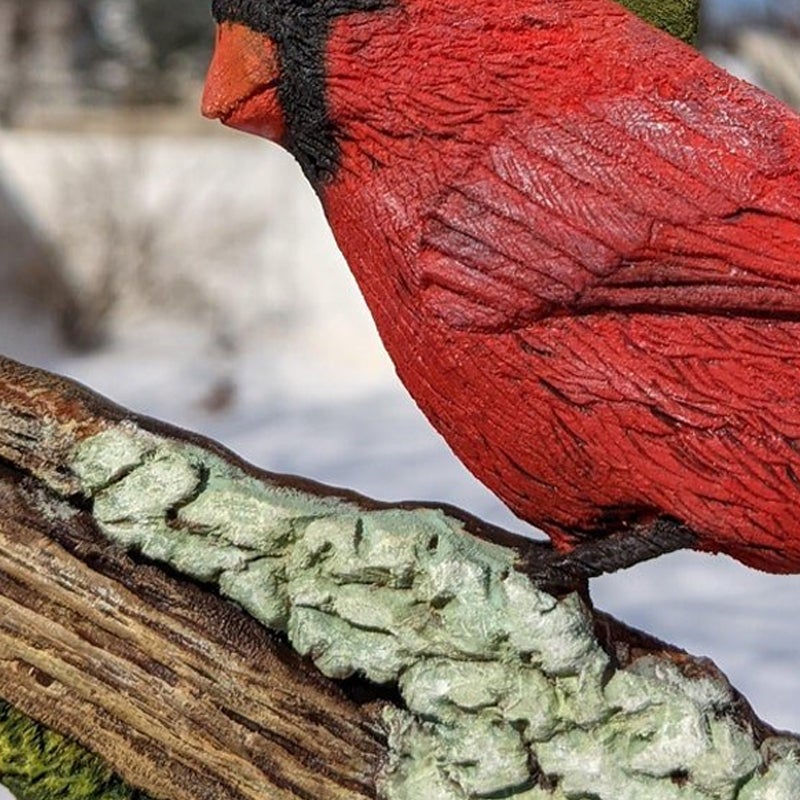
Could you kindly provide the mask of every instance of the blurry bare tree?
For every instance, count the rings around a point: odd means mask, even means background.
[[[800,109],[800,0],[707,0],[701,7],[704,17],[701,27],[703,47],[727,67],[756,82],[788,103]]]
[[[171,0],[167,5],[161,0],[136,0],[139,21],[144,35],[151,48],[152,66],[159,75],[170,75],[173,82],[181,82],[194,75],[200,75],[206,65],[212,39],[212,31],[209,4],[195,0]]]
[[[172,0],[168,3],[158,0],[83,0],[87,10],[87,19],[95,34],[88,39],[95,47],[84,48],[81,58],[84,72],[95,90],[108,93],[108,97],[123,98],[130,103],[169,102],[180,98],[184,84],[193,78],[199,78],[206,60],[211,38],[211,21],[208,4],[194,0]]]
[[[703,20],[701,30],[704,42],[731,42],[741,31],[753,27],[778,31],[795,38],[800,36],[800,0],[705,0],[701,5]]]
[[[35,96],[42,102],[73,103],[76,86],[71,67],[70,47],[64,48],[63,43],[72,39],[79,29],[79,5],[58,0],[0,0],[0,123],[8,124],[14,121],[21,108]]]
[[[170,102],[180,98],[187,82],[200,77],[211,39],[211,24],[208,4],[196,0],[86,0],[0,0],[0,124],[7,126],[15,121],[24,107],[55,103],[60,106],[80,101],[116,105],[122,103]]]
[[[32,4],[27,5],[7,2],[0,5],[0,62],[4,66],[0,75],[0,125],[10,125],[15,117],[15,112],[24,95],[24,77],[22,63],[26,53],[31,33],[29,10]]]
[[[263,243],[266,222],[262,207],[234,193],[225,193],[225,214],[217,213],[219,189],[212,173],[207,180],[195,178],[208,171],[204,149],[176,157],[177,145],[162,150],[147,137],[112,138],[90,148],[66,149],[55,165],[59,175],[51,202],[57,213],[49,215],[48,238],[61,257],[49,301],[57,309],[66,343],[79,350],[101,347],[121,325],[133,324],[154,311],[158,316],[200,321],[215,340],[235,346],[251,326],[276,325],[283,327],[295,316],[292,298],[298,297],[292,271],[286,268],[280,253],[265,253]],[[259,273],[270,272],[270,297],[254,298]]]

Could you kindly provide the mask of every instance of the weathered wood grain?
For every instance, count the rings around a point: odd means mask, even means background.
[[[0,695],[29,715],[72,736],[106,759],[133,785],[170,800],[270,798],[373,798],[375,772],[381,763],[384,746],[376,721],[240,610],[197,587],[107,548],[80,512],[3,470],[0,480]]]
[[[111,422],[121,418],[122,411],[111,404],[93,398],[90,392],[84,392],[74,383],[49,373],[45,382],[41,373],[0,355],[0,373],[2,377],[2,402],[0,406],[0,458],[41,479],[54,488],[68,494],[77,491],[77,484],[65,470],[68,453],[80,439],[100,432]]]

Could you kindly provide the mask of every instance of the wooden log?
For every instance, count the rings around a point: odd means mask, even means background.
[[[445,800],[500,796],[525,800],[628,797],[769,800],[800,796],[799,740],[763,724],[714,666],[622,625],[590,607],[575,591],[556,596],[538,589],[520,569],[533,561],[538,547],[450,509],[388,506],[312,483],[258,471],[210,441],[128,413],[69,381],[0,358],[0,697],[20,711],[95,752],[130,785],[159,798],[369,798]]]
[[[188,800],[200,798],[374,798],[374,777],[385,753],[385,738],[374,715],[331,685],[284,644],[236,607],[159,569],[137,562],[102,539],[84,513],[26,483],[19,473],[0,471],[0,620],[0,694],[25,713],[79,740],[108,761],[128,782],[161,797]]]

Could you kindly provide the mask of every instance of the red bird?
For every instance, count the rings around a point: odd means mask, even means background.
[[[203,101],[206,115],[280,143],[292,153],[312,182],[404,384],[462,461],[519,516],[546,530],[559,551],[585,550],[587,571],[609,569],[687,543],[771,572],[800,572],[800,118],[778,101],[714,66],[700,54],[608,0],[214,0],[218,39]],[[592,556],[591,545],[613,540],[613,550]]]

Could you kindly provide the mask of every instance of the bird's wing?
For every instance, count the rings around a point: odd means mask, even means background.
[[[667,97],[634,95],[590,103],[559,118],[542,114],[513,119],[497,142],[486,149],[430,203],[425,214],[417,261],[425,305],[453,327],[477,330],[515,329],[547,316],[585,314],[605,310],[737,315],[800,319],[800,119],[772,98],[722,73],[714,73],[719,86],[691,87]]]

